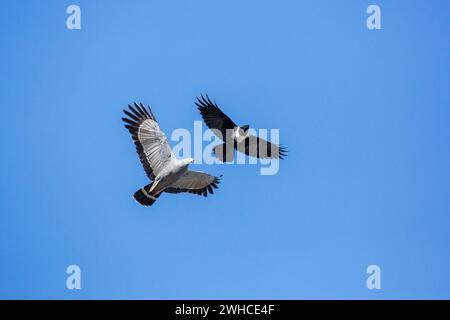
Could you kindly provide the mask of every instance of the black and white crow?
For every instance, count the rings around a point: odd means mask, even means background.
[[[212,102],[208,96],[202,96],[195,102],[206,125],[220,138],[225,142],[213,148],[213,152],[218,159],[224,162],[229,162],[233,160],[234,156],[234,149],[242,152],[249,156],[267,159],[282,159],[286,156],[287,151],[284,147],[273,144],[263,139],[250,134],[249,131],[250,125],[244,125],[238,126],[224,113],[220,109],[215,102]]]

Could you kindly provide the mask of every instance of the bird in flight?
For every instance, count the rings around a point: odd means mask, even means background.
[[[213,190],[218,188],[220,177],[216,177],[202,172],[194,171],[188,169],[189,164],[193,163],[194,159],[190,158],[182,159],[177,159],[170,147],[166,136],[160,127],[150,107],[146,108],[142,103],[138,104],[134,102],[134,106],[128,105],[129,110],[122,110],[127,117],[123,117],[122,119],[131,135],[141,162],[147,175],[151,182],[134,193],[133,198],[140,204],[144,206],[151,206],[163,192],[172,193],[186,192],[206,196],[215,192]]]
[[[234,149],[249,156],[267,159],[282,159],[287,155],[287,150],[283,147],[269,142],[261,138],[255,136],[249,133],[249,125],[238,126],[224,113],[221,110],[216,103],[211,101],[209,97],[202,96],[195,102],[207,127],[213,131],[216,135],[225,142],[216,146],[213,150],[216,157],[223,162],[229,162],[233,160],[234,156]]]

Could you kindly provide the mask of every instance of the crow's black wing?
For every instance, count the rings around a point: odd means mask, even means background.
[[[263,139],[252,135],[249,135],[246,139],[239,143],[236,143],[236,149],[239,151],[244,153],[249,156],[266,159],[283,159],[287,156],[287,151],[284,147],[274,144]]]
[[[202,94],[201,98],[197,98],[197,102],[195,102],[207,127],[214,131],[217,134],[216,130],[218,130],[221,134],[220,138],[224,140],[226,136],[226,130],[229,129],[233,130],[237,126],[227,115],[222,112],[215,102],[212,102],[207,95],[204,98]]]

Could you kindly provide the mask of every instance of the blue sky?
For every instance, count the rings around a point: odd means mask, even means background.
[[[0,206],[0,298],[77,298],[204,299],[228,298],[311,299],[450,298],[450,147],[450,13],[448,1],[169,1],[45,1],[0,1],[2,104]],[[130,196],[147,182],[130,138],[120,120],[122,108],[134,100],[151,104],[163,129],[169,134],[178,127],[191,129],[200,116],[193,103],[199,93],[208,93],[238,122],[257,128],[280,128],[280,141],[291,150],[276,176],[261,176],[257,165],[195,165],[191,168],[224,176],[219,190],[212,197],[164,194],[152,208],[140,207]],[[366,28],[366,7],[375,2],[382,10],[382,30],[370,31]],[[66,267],[72,264],[81,266],[82,290],[66,290]],[[372,264],[381,266],[382,290],[366,289],[366,267]],[[66,7],[72,3],[81,6],[81,30],[66,29]]]

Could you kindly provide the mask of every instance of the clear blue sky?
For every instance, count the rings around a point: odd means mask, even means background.
[[[450,6],[448,1],[168,1],[0,1],[1,53],[1,103],[2,107],[0,205],[0,298],[210,298],[369,298],[450,298]],[[193,165],[194,169],[225,175],[216,195],[206,198],[191,195],[163,195],[152,208],[140,207],[130,196],[147,181],[130,138],[120,120],[122,107],[135,100],[152,105],[164,131],[191,127],[200,117],[192,102],[199,93],[209,93],[238,123],[248,123],[255,128],[280,128],[281,141],[291,150],[276,176],[260,176],[258,166]],[[369,31],[366,27],[366,7],[375,2],[382,9],[382,31]],[[82,30],[66,30],[66,7],[74,2],[82,7]],[[377,263],[382,269],[382,290],[373,291],[366,289],[366,266]],[[66,266],[77,263],[82,269],[82,290],[66,290]]]

